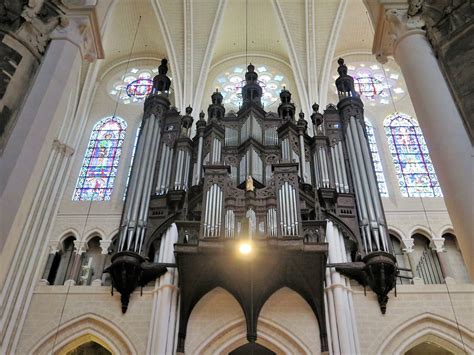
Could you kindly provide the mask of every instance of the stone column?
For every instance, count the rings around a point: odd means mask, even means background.
[[[147,348],[147,354],[156,354],[171,355],[176,354],[179,304],[178,303],[178,273],[177,268],[169,268],[166,273],[156,280],[154,293],[152,313]],[[172,224],[163,235],[161,240],[159,258],[159,263],[175,263],[174,249],[174,245],[178,240],[178,231],[176,225]]]
[[[417,276],[415,262],[414,262],[412,253],[413,251],[414,241],[411,237],[407,239],[402,239],[403,246],[405,247],[401,249],[406,253],[408,260],[409,266],[411,270],[413,279],[413,284],[418,284],[423,283],[423,282],[421,278]]]
[[[444,194],[444,199],[460,245],[465,262],[472,277],[474,273],[474,263],[472,239],[474,224],[472,200],[474,202],[473,167],[473,147],[451,94],[437,62],[435,55],[427,39],[423,29],[424,23],[419,16],[408,16],[408,9],[390,8],[385,4],[385,14],[380,16],[374,41],[374,50],[379,60],[383,62],[388,55],[393,55],[401,69],[419,122],[428,146],[433,163]]]
[[[449,265],[446,258],[446,252],[444,248],[444,241],[445,241],[443,237],[439,237],[441,238],[433,238],[432,240],[434,248],[432,248],[436,251],[440,265],[444,280],[448,277],[453,278]]]
[[[0,200],[2,240],[0,246],[5,239],[4,255],[12,255],[12,259],[0,261],[1,265],[8,265],[5,279],[0,296],[0,353],[15,353],[36,281],[41,277],[41,255],[47,252],[47,241],[59,206],[57,202],[61,197],[65,187],[71,160],[74,149],[73,144],[84,120],[82,116],[76,120],[83,60],[101,56],[97,52],[100,40],[98,29],[93,6],[82,9],[78,7],[68,20],[62,21],[62,26],[51,34],[51,41],[35,78],[24,101],[15,126],[0,159],[2,192]]]

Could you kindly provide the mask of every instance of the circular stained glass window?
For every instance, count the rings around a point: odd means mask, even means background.
[[[150,79],[138,79],[133,81],[127,85],[126,90],[127,95],[131,98],[135,98],[138,100],[143,100],[147,95],[151,93],[153,85],[153,81]]]
[[[112,97],[124,104],[141,104],[152,91],[153,83],[152,79],[158,72],[158,67],[150,68],[135,68],[130,69],[124,74],[117,79],[115,79],[109,87],[108,92]]]
[[[215,88],[219,90],[223,96],[223,101],[224,105],[232,109],[235,108],[239,108],[242,103],[242,88],[245,84],[245,75],[246,69],[243,65],[230,68],[226,71],[217,77],[213,84]],[[259,84],[262,88],[262,101],[265,110],[278,105],[277,103],[281,89],[286,85],[286,78],[279,72],[265,65],[255,65],[255,70],[259,75],[258,80]]]
[[[378,79],[374,77],[370,76],[363,77],[354,77],[354,84],[356,91],[358,91],[360,95],[363,95],[367,98],[372,99],[376,96],[381,94],[384,89],[382,82]]]
[[[386,66],[383,68],[379,63],[369,63],[353,62],[348,64],[348,74],[354,78],[354,83],[355,89],[359,94],[364,102],[372,106],[379,104],[386,105],[390,104],[392,99],[396,102],[406,95],[403,80],[399,73],[393,69]],[[337,79],[338,75],[334,75],[334,79]]]

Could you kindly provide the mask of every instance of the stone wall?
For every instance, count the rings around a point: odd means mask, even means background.
[[[144,354],[146,350],[150,319],[153,303],[152,287],[144,289],[142,297],[138,291],[132,295],[127,313],[121,314],[120,294],[116,292],[111,296],[109,287],[93,286],[47,286],[39,285],[33,296],[17,350],[17,354],[27,354],[35,350],[35,353],[50,353],[51,349],[59,350],[58,346],[67,338],[72,338],[71,341],[84,331],[99,331],[105,340],[125,354],[127,353]]]
[[[465,346],[472,351],[474,347],[474,284],[449,284],[449,296],[445,285],[397,285],[397,298],[392,290],[389,297],[386,314],[382,315],[378,307],[376,296],[370,291],[364,297],[364,291],[358,286],[353,287],[354,293],[354,301],[361,353],[366,354],[391,354],[408,350],[410,345],[409,337],[419,338],[427,331],[442,337],[450,343],[457,345],[462,344],[460,335],[456,325],[456,319],[459,324]]]

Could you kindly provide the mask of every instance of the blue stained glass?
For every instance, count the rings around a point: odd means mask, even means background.
[[[388,190],[385,181],[381,161],[378,151],[375,138],[373,126],[369,121],[365,120],[366,130],[373,162],[377,180],[379,192],[382,197],[388,197]]]
[[[127,124],[123,119],[116,117],[108,117],[97,122],[92,131],[80,171],[73,197],[73,201],[79,201],[90,200],[99,201],[110,200],[121,153],[122,146],[126,131]]]
[[[406,197],[441,197],[442,193],[429,155],[428,149],[417,121],[406,114],[400,113],[394,113],[386,118],[384,122],[385,130],[388,140],[389,146],[402,195]]]

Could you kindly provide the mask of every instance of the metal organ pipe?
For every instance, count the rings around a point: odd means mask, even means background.
[[[301,173],[301,177],[304,182],[307,182],[306,175],[306,167],[305,154],[304,143],[304,139],[302,134],[299,135],[300,151],[300,155]]]
[[[330,186],[329,169],[327,158],[327,155],[325,147],[321,147],[321,155],[323,168],[324,174],[325,187],[329,187]]]
[[[284,216],[283,206],[284,206],[282,199],[283,198],[282,189],[281,187],[278,191],[279,210],[280,212],[280,222],[281,234],[284,235],[285,235]]]
[[[340,142],[338,142],[333,148],[335,154],[337,159],[336,160],[337,164],[336,165],[338,172],[338,176],[340,188],[340,192],[345,192],[344,180],[342,168],[343,161],[343,157],[340,155],[339,151],[338,146]]]
[[[141,196],[142,196],[145,174],[146,169],[139,169],[139,174],[137,178],[137,186],[134,197],[132,195],[132,203],[133,205],[129,225],[127,236],[127,250],[130,250],[131,245],[133,241],[133,237],[136,231],[137,226],[137,222]],[[146,127],[147,127],[144,145],[149,148],[151,142],[150,142],[153,132],[153,127],[154,115],[151,115],[147,121]],[[145,149],[143,153],[143,157],[142,162],[147,165],[149,162],[150,149]]]
[[[366,202],[368,209],[371,227],[370,229],[374,235],[375,242],[378,250],[382,250],[380,248],[378,224],[375,214],[373,203],[370,194],[371,194],[370,189],[369,183],[367,178],[361,149],[360,144],[355,144],[355,150],[356,156],[358,163],[359,172],[362,179],[362,185]],[[350,133],[352,134],[353,142],[358,142],[357,128],[356,125],[355,118],[351,116],[350,121],[351,129]]]
[[[128,231],[131,215],[133,204],[127,202],[132,200],[135,195],[137,186],[136,180],[137,181],[140,170],[139,168],[133,168],[132,166],[132,170],[128,189],[127,194],[127,199],[125,208],[124,213],[125,218],[124,223],[121,227],[121,230],[119,244],[119,250],[122,250],[125,242]],[[143,159],[143,152],[145,144],[144,138],[145,136],[144,134],[143,137],[140,137],[137,148],[136,154],[133,165],[140,168],[141,163]],[[147,122],[145,122],[143,127],[147,127]],[[140,133],[141,136],[143,134],[143,130]]]
[[[198,185],[200,181],[201,177],[202,165],[202,159],[203,141],[203,137],[200,135],[198,139],[198,150],[196,168],[196,177],[195,184]]]
[[[346,131],[347,144],[350,155],[351,164],[353,168],[352,170],[354,174],[354,183],[356,190],[357,196],[356,200],[360,213],[361,219],[364,225],[362,229],[364,244],[367,253],[373,251],[370,229],[368,213],[366,204],[366,200],[364,197],[364,191],[362,185],[362,181],[359,170],[358,163],[355,151],[354,143],[351,132],[351,127],[349,124]]]
[[[379,230],[382,244],[384,249],[383,250],[389,252],[388,243],[388,237],[386,234],[385,226],[381,224],[381,221],[385,221],[385,219],[381,203],[377,182],[375,178],[373,165],[372,164],[371,154],[369,152],[368,144],[362,127],[360,122],[356,122],[357,127],[359,136],[361,150],[364,158],[366,171],[369,178],[369,184],[371,192],[371,195],[375,208],[377,219],[379,226]]]
[[[336,161],[337,159],[334,153],[334,148],[332,147],[330,147],[331,156],[332,168],[334,179],[334,183],[337,191],[340,192],[340,187],[339,182],[338,173],[336,165],[337,163]]]
[[[348,177],[346,169],[344,156],[342,144],[343,144],[342,141],[339,141],[337,146],[339,153],[339,155],[341,160],[342,174],[343,176],[344,190],[347,194],[348,193],[350,192],[349,187]]]
[[[159,124],[156,119],[153,124],[152,146],[150,147],[151,153],[151,158],[147,166],[145,186],[144,192],[142,195],[140,210],[139,221],[140,225],[137,234],[139,237],[139,241],[138,250],[141,250],[142,245],[144,240],[146,229],[145,223],[147,218],[153,182],[153,177],[155,169],[159,146],[160,138],[160,131]]]

